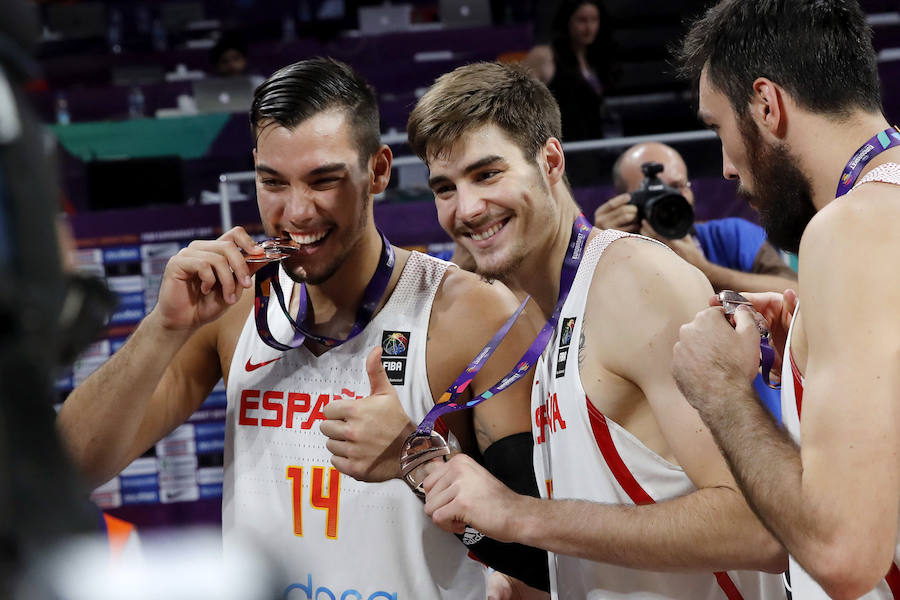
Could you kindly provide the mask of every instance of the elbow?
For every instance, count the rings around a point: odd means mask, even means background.
[[[777,574],[784,573],[789,568],[789,559],[787,551],[778,542],[773,540],[773,547],[765,554],[763,562],[761,566],[761,570],[768,573]]]
[[[787,551],[777,539],[766,531],[755,546],[758,550],[757,559],[757,564],[752,568],[768,573],[779,574],[785,572],[788,568],[789,564],[789,560]]]
[[[830,544],[819,553],[810,558],[808,564],[800,563],[832,599],[839,600],[849,600],[858,598],[873,590],[888,573],[894,557],[894,544],[884,544],[884,549],[878,549],[871,543],[839,543]]]

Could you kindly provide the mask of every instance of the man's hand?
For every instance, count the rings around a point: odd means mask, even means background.
[[[699,312],[691,323],[681,326],[679,341],[675,344],[672,367],[674,377],[679,389],[688,401],[700,414],[703,419],[720,409],[728,410],[718,404],[723,397],[722,390],[745,386],[750,387],[759,370],[760,336],[752,311],[748,307],[740,306],[734,314],[735,324],[733,329],[725,317],[721,307],[712,307]]]
[[[464,533],[467,525],[498,541],[513,541],[510,513],[522,497],[510,490],[470,457],[459,453],[445,463],[435,463],[424,483],[426,495],[425,512],[440,527],[446,531],[459,534]]]
[[[406,438],[415,428],[402,406],[393,385],[389,382],[381,361],[381,347],[375,347],[366,358],[366,368],[370,384],[370,394],[367,398],[334,400],[328,403],[323,411],[326,418],[320,425],[321,432],[327,437],[326,446],[333,455],[331,462],[339,471],[361,481],[374,482],[386,481],[399,476],[399,460],[401,447]]]
[[[240,227],[236,227],[214,240],[196,240],[173,256],[166,266],[159,293],[159,300],[154,312],[165,330],[191,330],[216,319],[230,306],[237,302],[244,289],[252,286],[251,275],[260,268],[260,264],[248,265],[241,249],[250,254],[261,254],[264,250]]]
[[[741,294],[751,302],[755,310],[766,320],[770,334],[770,342],[777,355],[777,360],[779,364],[784,352],[787,336],[798,301],[797,293],[792,289],[786,289],[784,293],[770,292],[757,293],[741,292]],[[717,297],[713,297],[710,301],[711,307],[720,305]]]
[[[594,214],[594,225],[599,228],[604,229],[616,229],[632,233],[639,231],[641,225],[638,219],[638,211],[637,206],[629,204],[631,198],[630,194],[626,193],[612,198],[597,208]]]

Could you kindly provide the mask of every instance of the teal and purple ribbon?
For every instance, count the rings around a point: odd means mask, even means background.
[[[558,298],[552,313],[534,340],[516,364],[516,366],[487,390],[465,402],[457,402],[458,396],[462,394],[503,338],[528,301],[527,297],[518,309],[446,391],[426,416],[416,430],[415,435],[430,435],[438,418],[450,412],[472,407],[490,398],[522,378],[532,367],[543,352],[556,327],[564,304],[568,296],[582,258],[587,239],[590,233],[592,226],[583,215],[579,215],[573,226],[560,278],[560,288]]]
[[[900,146],[900,129],[895,126],[881,131],[871,138],[857,150],[848,162],[843,171],[839,181],[835,197],[841,197],[852,189],[865,166],[877,155],[891,148]]]

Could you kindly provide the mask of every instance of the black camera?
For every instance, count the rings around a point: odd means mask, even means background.
[[[641,169],[644,174],[645,178],[638,189],[630,194],[630,203],[638,207],[638,218],[642,220],[646,219],[657,233],[669,239],[678,239],[684,237],[691,230],[694,220],[694,214],[691,204],[674,188],[667,185],[660,180],[658,176],[665,168],[662,164],[654,162],[647,162],[642,164]]]

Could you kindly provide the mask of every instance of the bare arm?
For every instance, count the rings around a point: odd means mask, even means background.
[[[807,335],[808,347],[801,427],[802,451],[784,438],[771,422],[762,419],[744,380],[728,378],[724,372],[741,363],[753,362],[753,333],[748,314],[740,316],[744,325],[733,332],[712,327],[718,322],[698,319],[682,336],[684,347],[676,352],[676,367],[687,373],[686,384],[695,387],[691,400],[712,428],[750,502],[768,526],[832,598],[855,598],[872,589],[887,572],[893,559],[898,530],[897,511],[900,496],[900,406],[896,398],[900,383],[896,366],[900,348],[900,313],[886,308],[900,301],[900,282],[889,276],[900,247],[895,233],[883,225],[900,218],[900,210],[869,188],[830,205],[815,217],[804,234],[800,269],[803,279],[802,331]],[[719,356],[722,369],[705,373],[706,385],[690,375],[705,363],[701,346],[744,348],[743,352]],[[861,308],[862,299],[878,299],[878,307]]]
[[[432,509],[436,520],[452,526],[467,522],[493,536],[593,560],[652,570],[699,570],[756,569],[776,572],[785,569],[785,555],[777,543],[762,527],[743,500],[707,429],[678,392],[670,373],[671,351],[680,325],[705,305],[711,290],[701,276],[664,249],[643,242],[635,241],[611,245],[605,273],[595,274],[595,285],[617,281],[617,294],[604,294],[590,312],[600,334],[587,333],[607,340],[601,353],[607,368],[638,385],[647,398],[668,445],[698,490],[680,498],[643,506],[618,506],[579,501],[546,501],[514,495],[497,483],[491,484],[465,458],[449,461],[447,471],[456,470],[455,477],[481,480],[463,487],[437,473],[429,477],[426,510]],[[607,301],[616,304],[614,309],[604,306]]]
[[[237,301],[243,289],[249,285],[249,270],[232,238],[249,249],[256,246],[245,232],[233,230],[218,241],[194,243],[171,259],[164,276],[158,305],[145,319],[123,348],[69,395],[60,412],[57,425],[68,450],[90,484],[96,485],[109,479],[189,416],[203,400],[221,375],[217,349],[218,317]],[[249,295],[243,304],[249,308]]]

